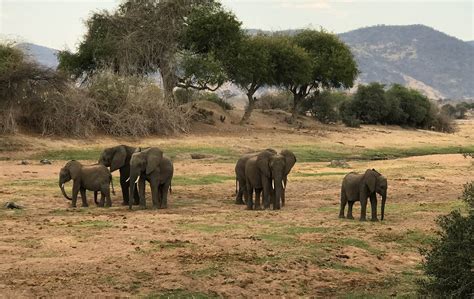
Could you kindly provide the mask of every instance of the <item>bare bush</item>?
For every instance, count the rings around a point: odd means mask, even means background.
[[[266,110],[271,109],[278,109],[286,111],[290,111],[290,108],[292,104],[292,97],[290,93],[285,91],[281,91],[276,93],[267,93],[261,96],[257,101],[254,108]]]
[[[189,116],[173,106],[164,100],[162,90],[155,84],[149,80],[143,78],[132,76],[125,77],[116,75],[111,72],[105,71],[97,74],[90,80],[88,88],[89,92],[89,96],[95,100],[99,109],[98,117],[95,121],[100,130],[108,134],[116,136],[146,136],[156,134],[169,134],[186,131],[188,128],[188,120]]]

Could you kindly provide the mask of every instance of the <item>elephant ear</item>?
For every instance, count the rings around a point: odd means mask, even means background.
[[[115,151],[113,156],[110,168],[111,173],[112,172],[118,169],[123,167],[125,165],[126,155],[126,150],[124,146],[118,146]]]
[[[286,163],[285,170],[285,179],[290,172],[292,168],[295,164],[297,160],[296,157],[293,152],[292,152],[288,150],[284,150],[279,153],[283,156],[284,156],[285,160],[285,165]]]
[[[264,151],[257,155],[257,158],[256,163],[260,172],[269,178],[271,177],[270,160],[273,155],[275,155],[268,151]]]
[[[80,163],[74,160],[70,161],[70,163],[69,161],[65,167],[69,172],[71,179],[75,180],[79,178],[82,166]]]
[[[377,179],[377,174],[375,171],[368,169],[365,173],[363,178],[364,182],[364,183],[368,188],[370,192],[371,193],[375,192]]]
[[[147,157],[146,174],[148,175],[152,172],[159,168],[160,163],[163,157],[163,153],[160,149],[156,148],[149,148],[148,151]]]

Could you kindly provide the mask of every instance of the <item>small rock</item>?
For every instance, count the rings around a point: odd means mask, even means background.
[[[8,209],[23,209],[23,207],[13,202],[6,202],[4,205],[5,208]]]
[[[23,160],[19,163],[22,165],[29,165],[30,163],[30,162],[26,160]]]
[[[194,159],[203,159],[211,157],[209,155],[201,154],[193,153],[195,154],[191,154],[191,158]]]
[[[50,165],[53,163],[47,159],[42,159],[41,161],[40,159],[40,163],[43,165]]]
[[[341,168],[350,168],[350,165],[344,160],[332,160],[328,166],[330,167]]]
[[[349,259],[350,257],[348,255],[344,254],[337,254],[336,257],[344,259]]]

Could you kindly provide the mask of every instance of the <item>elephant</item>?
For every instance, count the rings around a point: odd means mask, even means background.
[[[120,183],[122,191],[123,205],[129,205],[129,189],[130,185],[128,179],[130,176],[130,160],[133,153],[135,152],[136,148],[125,145],[118,145],[118,146],[107,148],[103,150],[100,156],[98,163],[110,168],[110,172],[114,172],[118,169],[120,173]],[[134,204],[139,204],[139,199],[138,190],[136,190],[133,196],[134,200]]]
[[[167,208],[167,203],[168,189],[171,193],[171,183],[173,176],[174,170],[172,161],[168,158],[163,156],[163,153],[160,149],[153,147],[142,150],[140,149],[132,155],[130,162],[130,182],[138,183],[138,191],[140,200],[139,204],[141,209],[146,209],[145,190],[145,182],[148,181],[151,187],[153,208],[158,208],[162,209]],[[135,184],[132,183],[130,190],[130,197],[135,191]],[[129,201],[129,208],[132,209],[132,205]]]
[[[246,197],[247,193],[245,187],[246,186],[245,169],[246,162],[252,157],[256,157],[259,153],[253,153],[251,154],[247,154],[240,157],[237,162],[235,167],[236,181],[236,198],[235,203],[241,205],[245,204],[242,198],[244,196],[245,201],[249,200]],[[264,150],[275,154],[277,153],[274,149],[269,148]]]
[[[378,221],[377,216],[377,201],[376,192],[382,196],[381,211],[381,220],[384,220],[384,212],[387,194],[387,179],[374,169],[367,169],[364,174],[360,174],[353,172],[346,175],[343,180],[341,188],[340,218],[344,218],[344,212],[346,203],[349,204],[347,215],[347,219],[354,219],[352,212],[352,208],[355,201],[361,201],[361,212],[360,221],[366,221],[366,214],[367,198],[370,197],[371,209],[371,221]]]
[[[109,184],[112,186],[112,191],[114,194],[112,176],[107,167],[97,164],[96,165],[84,166],[79,162],[71,159],[60,171],[59,176],[59,186],[65,198],[72,201],[72,207],[76,207],[78,193],[80,190],[82,201],[82,207],[88,207],[88,204],[86,196],[86,190],[94,191],[94,200],[97,206],[104,206],[104,196],[106,201],[105,206],[109,208],[112,204],[110,196]],[[73,179],[73,194],[71,199],[66,193],[64,187],[65,183]],[[100,203],[97,202],[97,192],[101,192],[101,199]]]
[[[277,154],[265,150],[256,156],[249,159],[246,163],[245,170],[247,198],[248,196],[247,209],[253,209],[254,204],[252,199],[254,190],[256,195],[255,205],[255,209],[260,209],[260,195],[263,190],[263,203],[265,209],[270,207],[272,201],[274,210],[280,209],[281,204],[284,205],[285,199],[284,191],[285,191],[287,180],[287,176],[296,162],[296,157],[290,150],[284,150]]]

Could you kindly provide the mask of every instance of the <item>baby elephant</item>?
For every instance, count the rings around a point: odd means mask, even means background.
[[[76,207],[77,197],[79,190],[81,193],[82,203],[82,207],[87,207],[88,203],[86,197],[86,190],[94,191],[94,200],[97,205],[103,207],[104,205],[104,197],[106,200],[105,206],[109,208],[112,204],[110,196],[110,192],[109,185],[112,185],[112,191],[115,195],[113,188],[112,176],[107,167],[97,164],[96,165],[84,166],[79,161],[71,160],[60,170],[59,177],[59,183],[63,196],[67,199],[72,201],[72,207]],[[64,184],[72,179],[73,180],[72,199],[67,195],[64,189]],[[97,202],[97,192],[101,192],[101,198],[100,203]]]
[[[384,220],[384,212],[387,194],[387,179],[374,169],[369,169],[363,174],[359,174],[352,172],[346,175],[343,180],[341,189],[340,218],[344,218],[344,212],[346,203],[349,203],[349,206],[347,216],[348,219],[353,219],[352,210],[354,202],[359,200],[361,203],[361,212],[360,221],[366,221],[366,214],[367,198],[370,197],[371,209],[371,221],[377,221],[377,203],[376,192],[382,196],[381,213],[381,220]]]

